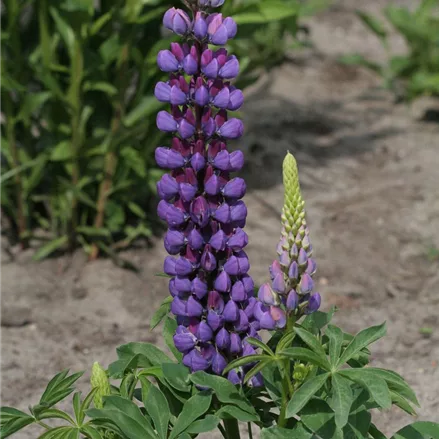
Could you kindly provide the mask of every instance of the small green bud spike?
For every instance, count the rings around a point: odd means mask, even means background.
[[[283,163],[283,180],[285,195],[282,216],[282,223],[284,230],[283,235],[286,236],[286,232],[291,232],[295,236],[301,225],[305,225],[305,218],[304,201],[301,194],[300,187],[297,164],[293,155],[288,152]]]
[[[91,384],[92,388],[98,388],[94,396],[94,403],[95,407],[99,409],[103,407],[103,397],[110,395],[111,392],[109,380],[106,371],[102,368],[98,362],[95,362],[92,367],[91,380]]]

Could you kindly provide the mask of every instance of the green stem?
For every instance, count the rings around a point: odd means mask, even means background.
[[[289,381],[287,376],[284,372],[284,376],[282,382],[282,397],[281,408],[278,420],[278,426],[280,427],[284,427],[286,423],[286,410],[289,399],[288,398],[289,387],[288,382]],[[284,371],[285,372],[285,368]]]
[[[217,425],[219,426],[218,427],[220,431],[224,438],[224,439],[228,439],[227,433],[225,429],[224,428],[221,423]]]
[[[74,46],[71,63],[70,85],[67,97],[71,107],[72,114],[71,123],[71,129],[72,135],[71,139],[72,157],[72,170],[71,179],[73,187],[77,187],[80,179],[80,167],[79,158],[82,141],[82,135],[80,131],[81,97],[81,84],[82,84],[84,64],[80,34],[78,32],[75,36]],[[78,223],[78,199],[74,194],[71,205],[71,214],[69,236],[69,248],[71,251],[74,249],[76,241],[76,230]]]
[[[249,439],[253,439],[253,435],[251,422],[248,422],[248,429]]]
[[[105,209],[109,194],[112,187],[113,179],[117,164],[117,156],[114,150],[114,140],[120,129],[125,111],[125,92],[129,82],[127,81],[126,74],[128,66],[130,46],[127,42],[123,47],[121,53],[119,72],[119,95],[117,101],[114,105],[113,116],[111,124],[111,137],[109,146],[104,159],[104,176],[99,188],[97,204],[97,212],[94,224],[94,228],[102,228],[104,224],[105,214]],[[89,260],[95,260],[98,256],[99,252],[99,248],[95,242],[91,249]]]
[[[227,436],[228,439],[240,439],[240,433],[238,423],[239,422],[235,419],[225,419],[224,421],[224,425]]]

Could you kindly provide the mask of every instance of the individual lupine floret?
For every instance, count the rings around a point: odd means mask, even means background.
[[[159,129],[174,136],[170,147],[158,146],[155,155],[158,166],[172,171],[163,176],[157,184],[157,192],[161,200],[158,206],[158,214],[169,226],[163,242],[169,255],[164,261],[164,272],[170,276],[169,291],[172,296],[171,311],[176,317],[178,327],[174,337],[175,346],[183,355],[183,363],[193,371],[204,370],[220,375],[229,361],[243,355],[249,355],[256,351],[245,341],[248,336],[256,337],[260,326],[255,314],[254,282],[248,274],[250,265],[244,249],[248,243],[248,237],[244,230],[247,210],[242,198],[246,191],[245,181],[239,177],[232,177],[229,173],[243,168],[244,159],[241,151],[227,152],[227,140],[239,138],[243,133],[243,124],[239,119],[227,117],[227,110],[237,110],[243,104],[243,93],[227,81],[236,77],[239,70],[238,60],[224,49],[213,51],[208,48],[208,43],[223,44],[236,33],[236,23],[220,14],[207,15],[200,7],[221,5],[221,1],[208,1],[203,4],[188,0],[195,13],[195,22],[188,23],[186,12],[173,8],[165,14],[163,25],[190,40],[193,45],[172,43],[171,50],[159,51],[158,63],[161,70],[170,73],[169,80],[157,83],[155,94],[159,101],[171,104],[170,112],[161,110],[156,117]],[[251,385],[260,385],[262,379],[259,374],[252,379]]]
[[[256,315],[263,329],[284,328],[289,316],[293,315],[297,318],[304,314],[314,313],[320,306],[321,298],[319,293],[313,293],[314,284],[312,277],[316,271],[316,264],[312,257],[312,248],[309,238],[309,232],[306,222],[304,204],[300,189],[297,166],[296,162],[292,154],[288,153],[283,163],[283,174],[285,193],[285,200],[282,215],[282,228],[281,239],[277,250],[280,260],[275,260],[270,267],[271,285],[267,283],[261,286],[258,293],[258,297],[261,302],[258,306]]]

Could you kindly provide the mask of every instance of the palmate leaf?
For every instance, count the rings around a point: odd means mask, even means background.
[[[174,388],[180,391],[185,392],[190,392],[191,384],[189,378],[189,369],[182,364],[168,363],[164,363],[162,366],[163,375],[166,381]]]
[[[298,360],[308,362],[321,368],[324,370],[329,371],[331,368],[331,366],[325,357],[323,360],[319,355],[308,349],[304,348],[294,347],[296,348],[289,348],[282,351],[277,355],[287,357],[293,360]]]
[[[142,414],[138,406],[129,400],[118,396],[108,396],[104,398],[104,409],[91,409],[87,410],[87,415],[93,419],[100,420],[113,424],[129,439],[158,438],[147,418]]]
[[[380,407],[387,409],[391,407],[391,398],[388,386],[385,380],[377,374],[373,374],[367,373],[367,369],[346,369],[338,372],[338,374],[358,384],[366,389],[370,395]]]
[[[412,424],[405,427],[396,433],[391,439],[435,439],[439,438],[439,424],[432,422],[416,422]]]
[[[327,370],[331,368],[329,361],[327,360],[326,353],[320,342],[314,335],[307,331],[303,329],[299,328],[294,328],[297,334],[305,343],[319,358],[321,362],[324,366],[323,369]]]
[[[36,421],[33,417],[21,411],[14,408],[8,407],[0,407],[0,438],[3,439],[8,437],[14,433],[31,424]]]
[[[211,391],[204,391],[196,394],[186,401],[181,412],[176,421],[173,427],[173,429],[168,439],[174,439],[180,434],[184,432],[191,424],[205,413],[209,408],[211,403],[212,397]]]
[[[332,399],[330,403],[331,408],[334,410],[335,416],[335,422],[338,428],[342,429],[348,421],[349,415],[353,401],[353,393],[351,387],[351,382],[347,379],[335,373],[331,378],[332,388]]]
[[[384,322],[383,324],[365,329],[361,331],[356,335],[345,349],[337,362],[337,368],[344,364],[358,353],[364,348],[381,338],[386,334],[386,326]]]
[[[287,417],[291,417],[297,414],[309,401],[321,388],[327,381],[330,375],[329,373],[325,373],[311,378],[303,383],[299,389],[293,394],[293,396],[289,402],[286,411]]]
[[[158,309],[154,314],[151,319],[150,324],[150,329],[153,330],[165,317],[169,312],[170,310],[170,305],[172,301],[172,296],[168,296],[168,297],[164,299],[164,300]]]
[[[250,363],[267,360],[270,357],[266,355],[260,354],[256,354],[254,355],[250,355],[236,359],[229,363],[225,369],[224,368],[223,374],[225,374],[231,370],[248,364]]]
[[[257,422],[259,419],[258,415],[252,414],[237,407],[232,405],[224,405],[214,414],[221,419],[229,419],[233,418],[238,420],[242,422]]]
[[[329,353],[331,365],[335,366],[339,358],[343,341],[343,333],[341,329],[333,325],[328,325],[327,330],[326,328],[325,334],[329,339]]]
[[[178,351],[175,346],[173,338],[177,328],[177,324],[176,320],[168,315],[165,318],[165,323],[163,329],[163,336],[167,346],[173,354],[176,360],[180,362],[182,360],[183,354]]]
[[[146,400],[144,400],[144,405],[154,424],[156,430],[160,439],[166,439],[168,432],[168,426],[170,418],[170,412],[168,403],[164,395],[158,388],[151,385],[146,395]]]
[[[34,414],[41,413],[43,410],[51,407],[73,392],[74,390],[73,384],[82,376],[84,372],[79,372],[68,376],[69,370],[64,370],[55,376],[48,384],[43,394],[40,399],[38,406],[33,407]]]
[[[312,432],[307,429],[301,424],[297,424],[295,428],[291,429],[282,428],[277,426],[273,426],[269,428],[262,429],[261,434],[261,439],[312,439],[314,435]]]
[[[189,426],[187,430],[186,430],[188,434],[198,434],[208,432],[214,430],[218,425],[221,419],[214,415],[207,415],[204,419],[198,420],[194,422]]]
[[[193,373],[189,376],[191,381],[200,387],[213,389],[219,401],[225,404],[232,404],[251,414],[257,414],[254,408],[246,398],[239,393],[237,389],[230,381],[225,378],[208,374],[203,371]]]
[[[37,438],[39,439],[79,439],[80,435],[80,429],[76,427],[60,426],[61,427],[56,427],[49,430],[44,433]]]
[[[246,340],[248,343],[263,350],[264,351],[269,355],[274,357],[275,355],[274,353],[269,346],[268,346],[260,340],[252,337],[247,337]]]

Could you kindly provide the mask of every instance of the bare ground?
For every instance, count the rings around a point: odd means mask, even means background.
[[[411,107],[395,104],[391,95],[379,88],[379,80],[364,70],[340,65],[336,60],[339,55],[356,51],[382,60],[383,55],[379,43],[355,20],[353,1],[344,0],[309,22],[316,49],[294,55],[290,61],[266,77],[250,92],[245,110],[247,134],[240,145],[246,154],[247,164],[244,173],[250,188],[246,200],[249,210],[248,231],[251,241],[248,250],[252,264],[252,274],[257,282],[265,281],[279,233],[279,214],[282,203],[281,163],[286,150],[293,152],[298,160],[314,246],[319,267],[318,284],[326,308],[334,304],[341,308],[335,320],[347,330],[355,332],[369,325],[388,321],[388,336],[373,347],[373,364],[394,369],[403,375],[414,388],[421,402],[419,420],[439,421],[439,261],[428,257],[429,249],[439,248],[439,125],[420,120],[424,110],[437,103],[423,100]],[[153,275],[161,270],[165,253],[159,241],[153,249],[131,250],[123,255],[142,269],[139,274],[117,268],[109,259],[88,263],[81,253],[35,264],[31,262],[32,250],[20,254],[11,248],[12,256],[2,250],[2,404],[13,405],[23,409],[36,402],[47,381],[60,369],[89,370],[94,360],[106,365],[115,358],[115,347],[129,341],[148,341],[162,345],[160,330],[151,334],[148,328],[149,318],[167,293],[166,281]],[[375,415],[376,422],[389,434],[411,421],[407,415],[396,410]],[[377,12],[387,1],[373,0],[364,7]],[[402,42],[395,37],[392,41],[395,48],[403,50]],[[37,433],[19,434],[17,438],[35,438]]]

